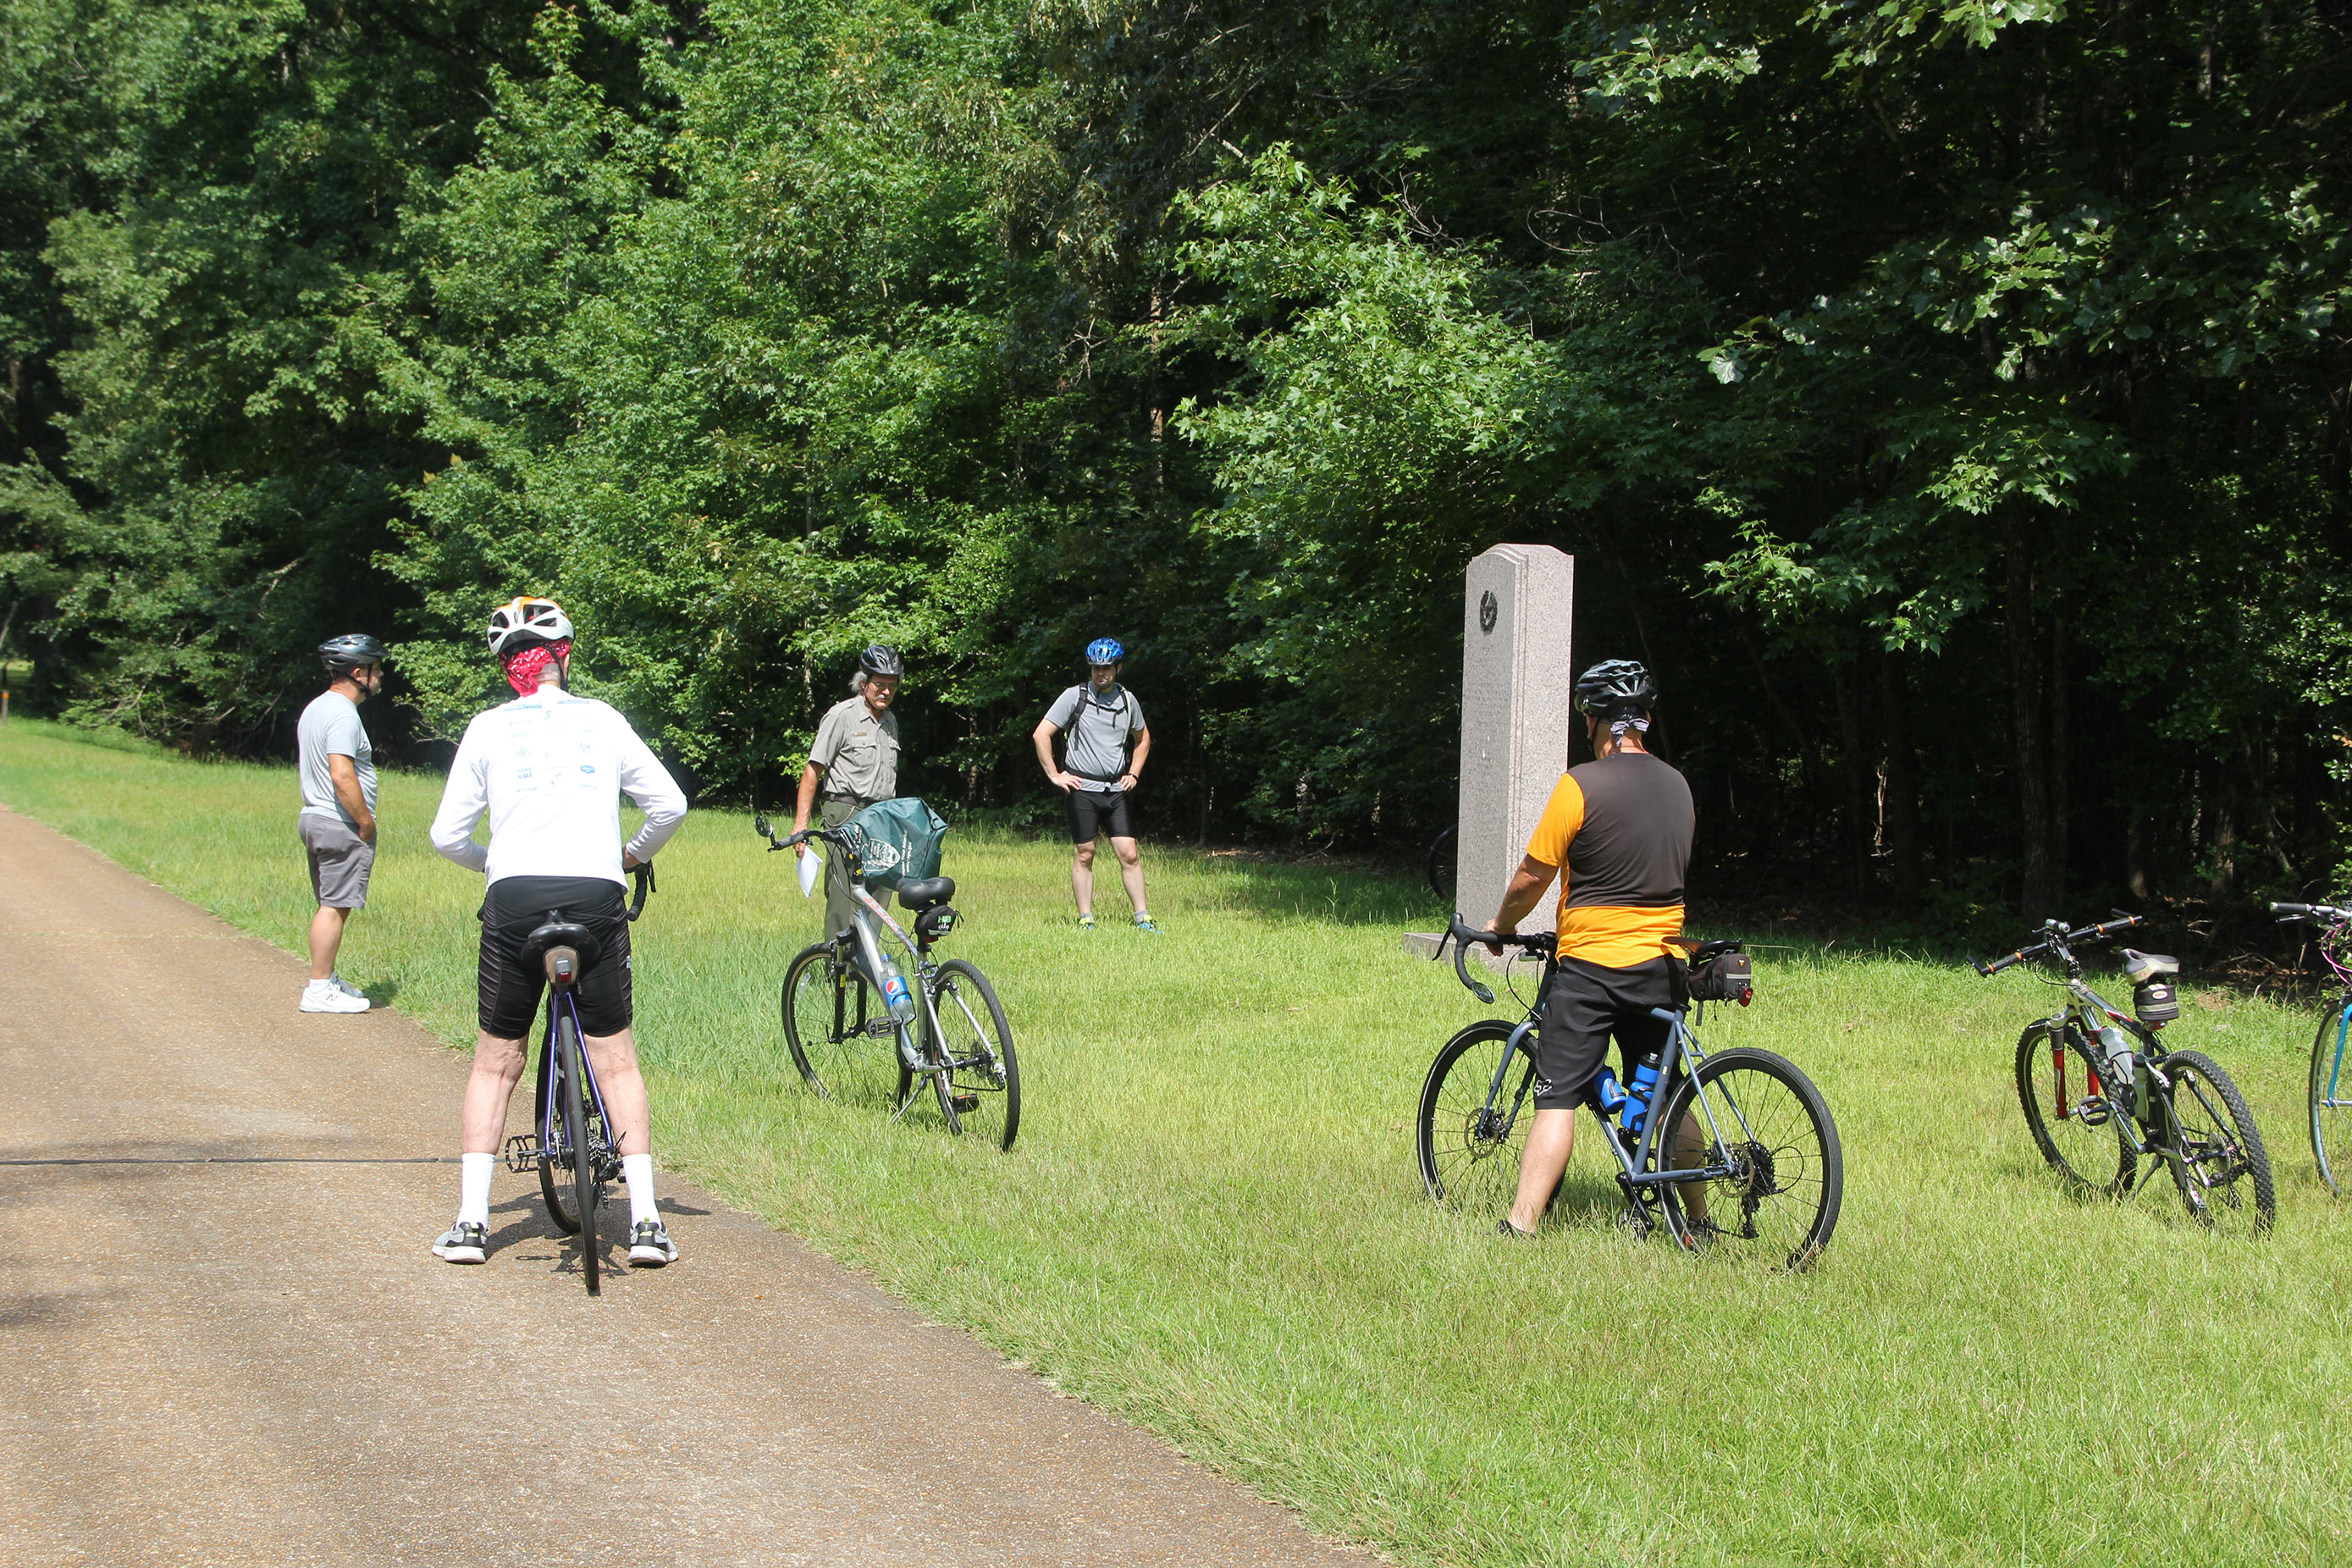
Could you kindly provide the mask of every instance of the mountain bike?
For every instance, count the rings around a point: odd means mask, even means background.
[[[600,1296],[602,1255],[596,1234],[596,1213],[608,1184],[619,1179],[621,1153],[584,1046],[574,994],[578,983],[604,956],[596,935],[557,910],[528,935],[523,951],[523,963],[541,963],[548,981],[545,1025],[535,1078],[535,1136],[518,1134],[506,1141],[505,1156],[509,1169],[521,1174],[535,1168],[551,1222],[561,1233],[580,1237],[586,1294]],[[655,882],[650,864],[634,868],[635,893],[625,919],[637,921]]]
[[[2321,1179],[2339,1197],[2352,1182],[2352,1079],[2345,1074],[2347,1034],[2352,1034],[2352,958],[2345,951],[2348,933],[2352,935],[2352,910],[2326,905],[2272,903],[2269,910],[2284,923],[2304,921],[2325,924],[2317,941],[2318,952],[2337,982],[2338,996],[2320,1018],[2313,1044],[2308,1087],[2309,1134]]]
[[[1621,1086],[1606,1065],[1582,1102],[1600,1121],[1616,1163],[1629,1231],[1643,1238],[1662,1228],[1684,1248],[1766,1259],[1791,1271],[1811,1266],[1827,1247],[1839,1217],[1843,1193],[1842,1148],[1825,1099],[1800,1068],[1775,1053],[1747,1047],[1707,1053],[1696,1033],[1708,1001],[1748,1001],[1752,994],[1742,943],[1724,940],[1694,946],[1685,989],[1696,1004],[1652,1010],[1672,1027],[1660,1055],[1635,1065],[1633,1081]],[[1442,1047],[1424,1079],[1416,1123],[1417,1153],[1425,1190],[1441,1205],[1483,1211],[1507,1207],[1517,1190],[1520,1157],[1534,1110],[1536,1049],[1544,990],[1539,988],[1522,1022],[1489,1018],[1464,1028]],[[1496,936],[1469,927],[1456,913],[1449,924],[1458,980],[1483,1003],[1494,1003],[1495,992],[1469,973],[1465,962],[1469,943],[1495,943],[1541,962],[1544,988],[1559,968],[1551,932]]]
[[[2018,1043],[2014,1070],[2021,1110],[2042,1155],[2071,1188],[2123,1199],[2155,1168],[2140,1169],[2143,1157],[2163,1163],[2193,1219],[2223,1233],[2264,1234],[2275,1219],[2272,1169],[2251,1110],[2231,1078],[2205,1053],[2166,1048],[2158,1032],[2178,1016],[2175,958],[2122,949],[2125,975],[2135,983],[2135,1017],[2117,1011],[2084,982],[2080,948],[2105,943],[2143,919],[2117,911],[2117,919],[2071,930],[2053,918],[2032,933],[2041,940],[1974,967],[1987,978],[2014,965],[2049,961],[2062,970],[2066,999],[2057,1012],[2027,1026]]]
[[[789,964],[781,991],[782,1023],[791,1058],[807,1084],[821,1096],[846,1102],[889,1102],[894,1123],[905,1116],[927,1084],[950,1133],[982,1137],[1009,1151],[1018,1133],[1021,1112],[1020,1078],[1013,1041],[1003,1005],[983,973],[964,959],[935,960],[933,945],[959,924],[952,878],[901,879],[898,900],[913,916],[911,934],[866,888],[854,834],[816,826],[778,839],[763,815],[753,825],[775,852],[814,839],[825,840],[833,853],[849,857],[849,887],[858,911],[855,927],[803,949]],[[898,940],[913,960],[911,987],[881,943],[884,931]]]

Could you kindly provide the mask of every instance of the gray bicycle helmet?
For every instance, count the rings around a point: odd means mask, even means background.
[[[892,646],[877,644],[866,648],[859,660],[860,677],[903,677],[903,662],[898,650]]]
[[[326,671],[331,676],[339,677],[351,670],[384,662],[389,651],[380,640],[367,634],[352,633],[333,637],[318,646],[317,652]]]
[[[1632,715],[1647,715],[1656,705],[1656,693],[1646,668],[1636,661],[1603,660],[1589,668],[1575,682],[1575,705],[1580,710],[1603,721]]]

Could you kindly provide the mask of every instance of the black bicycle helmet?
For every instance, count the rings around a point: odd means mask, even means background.
[[[866,677],[903,677],[903,660],[895,647],[877,644],[866,647],[858,661],[861,679]]]
[[[337,678],[355,668],[383,663],[388,656],[388,650],[380,640],[367,634],[353,633],[336,637],[320,645],[316,650],[326,672]]]
[[[1611,659],[1592,665],[1578,679],[1575,688],[1575,704],[1580,710],[1601,720],[1649,713],[1656,704],[1656,691],[1644,667],[1634,661]]]

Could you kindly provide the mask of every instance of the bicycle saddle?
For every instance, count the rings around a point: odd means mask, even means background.
[[[898,886],[898,898],[903,907],[911,910],[919,910],[952,899],[955,889],[954,879],[945,877],[904,879]]]
[[[583,925],[561,920],[561,911],[552,911],[553,917],[531,931],[525,942],[520,959],[526,970],[540,967],[551,948],[570,947],[578,954],[578,973],[583,974],[594,966],[601,955],[601,944],[596,936]]]
[[[1698,943],[1690,947],[1688,963],[1697,963],[1722,952],[1738,948],[1741,943],[1736,940],[1722,939]]]
[[[2141,952],[2126,947],[2122,951],[2124,974],[2136,983],[2159,976],[2178,974],[2180,962],[2174,956]]]

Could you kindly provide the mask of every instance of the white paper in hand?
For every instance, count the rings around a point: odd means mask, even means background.
[[[818,879],[820,872],[820,859],[814,851],[797,857],[797,868],[800,888],[804,898],[811,896]]]

